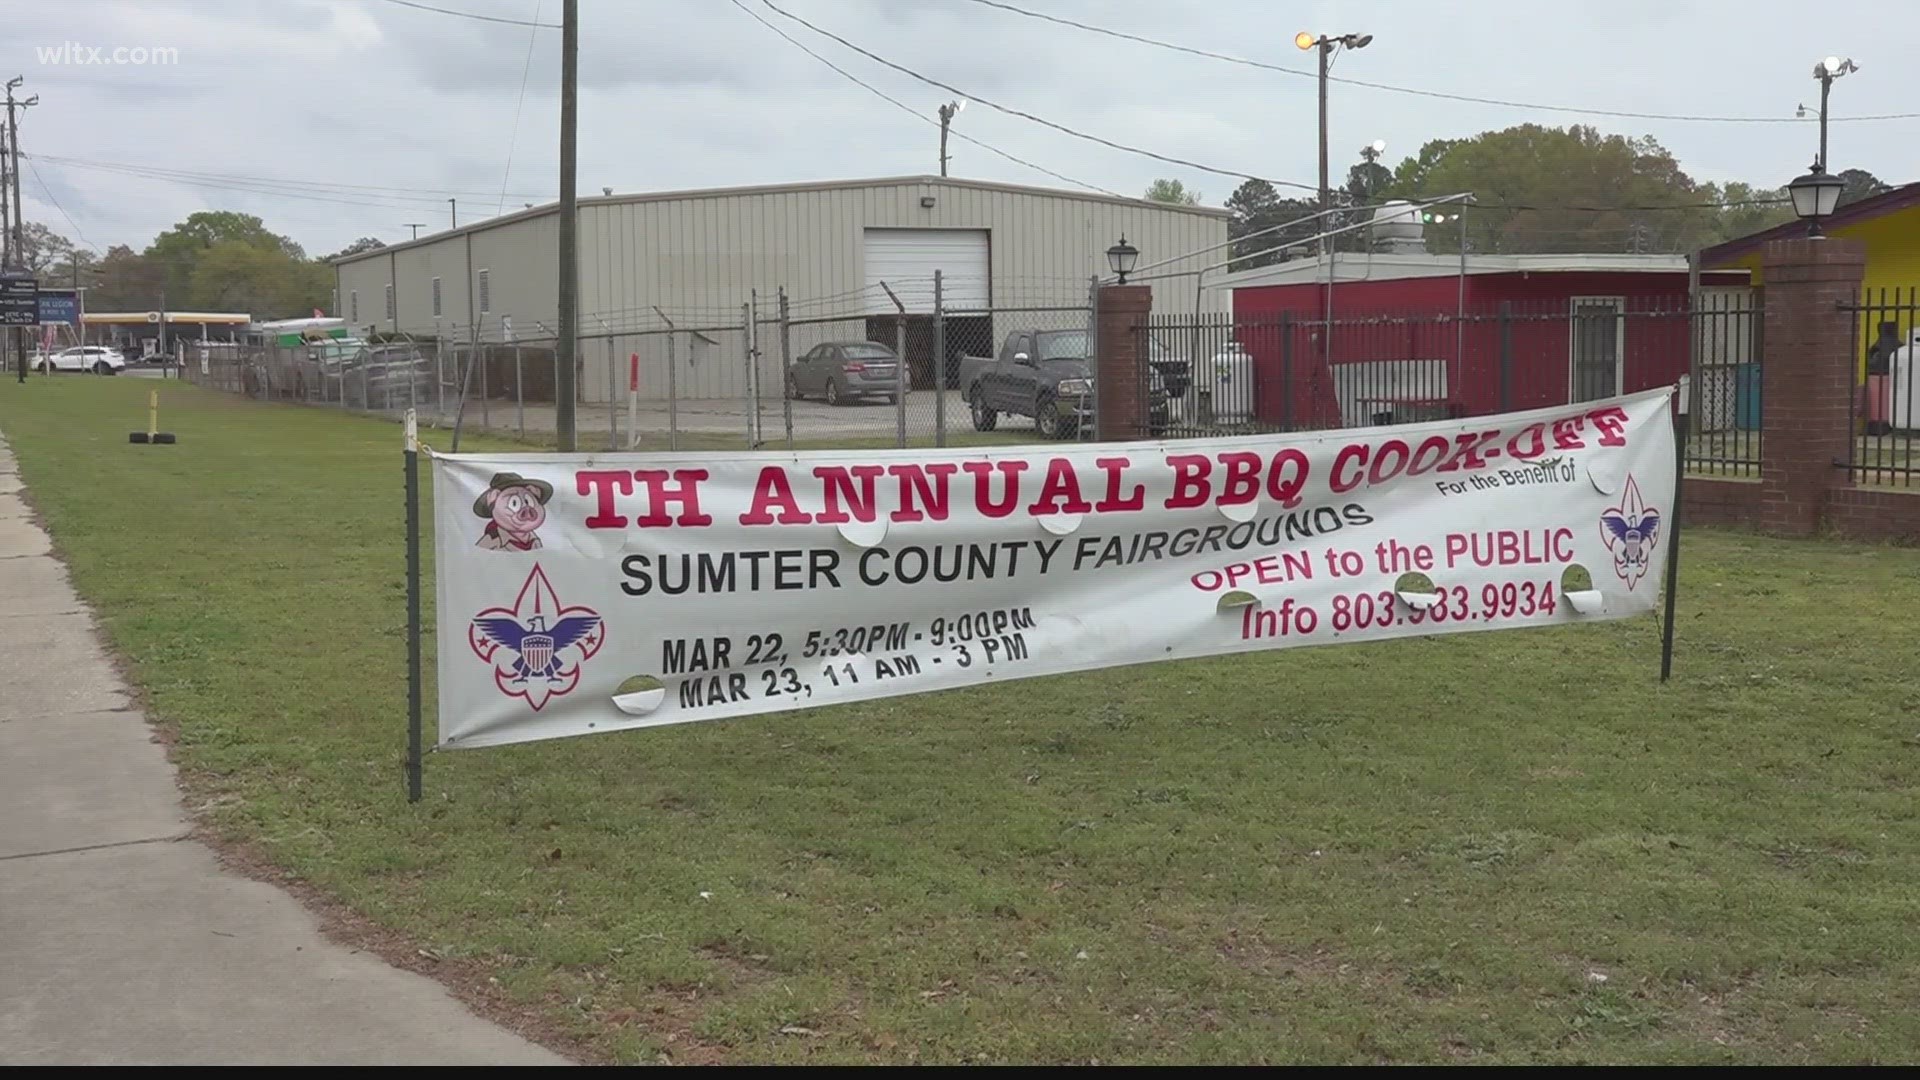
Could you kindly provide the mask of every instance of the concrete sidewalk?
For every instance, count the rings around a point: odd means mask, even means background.
[[[15,460],[0,437],[0,1064],[564,1064],[564,1060],[473,1015],[436,983],[325,940],[311,914],[275,887],[222,871],[210,849],[191,839],[170,764],[93,636],[89,616],[22,501]]]

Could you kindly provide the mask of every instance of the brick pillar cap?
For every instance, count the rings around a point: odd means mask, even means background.
[[[1764,245],[1762,259],[1763,267],[1799,265],[1864,265],[1867,257],[1866,246],[1862,241],[1842,238],[1822,238],[1801,237],[1790,239],[1770,241]]]

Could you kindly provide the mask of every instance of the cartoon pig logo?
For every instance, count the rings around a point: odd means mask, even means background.
[[[488,521],[476,546],[485,550],[529,551],[541,548],[543,544],[535,531],[545,523],[547,504],[553,493],[553,486],[545,481],[525,478],[516,473],[503,472],[493,475],[489,488],[478,497],[473,505],[475,515]]]

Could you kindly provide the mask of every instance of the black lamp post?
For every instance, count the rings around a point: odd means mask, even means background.
[[[1845,183],[1837,177],[1827,174],[1821,161],[1816,160],[1808,173],[1790,181],[1788,191],[1796,216],[1808,222],[1808,237],[1823,238],[1819,220],[1834,213]]]
[[[1106,250],[1110,267],[1118,278],[1118,283],[1124,285],[1128,274],[1132,272],[1137,262],[1139,254],[1138,249],[1128,243],[1123,235],[1117,244]]]

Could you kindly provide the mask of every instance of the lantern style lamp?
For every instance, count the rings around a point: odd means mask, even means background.
[[[1808,222],[1808,237],[1822,239],[1821,219],[1833,215],[1845,184],[1837,177],[1827,174],[1821,162],[1815,161],[1808,173],[1791,181],[1788,186],[1788,192],[1796,216]]]
[[[1123,234],[1118,243],[1106,250],[1110,267],[1118,279],[1118,283],[1124,285],[1128,274],[1132,272],[1137,263],[1139,253],[1138,249],[1128,243]]]

